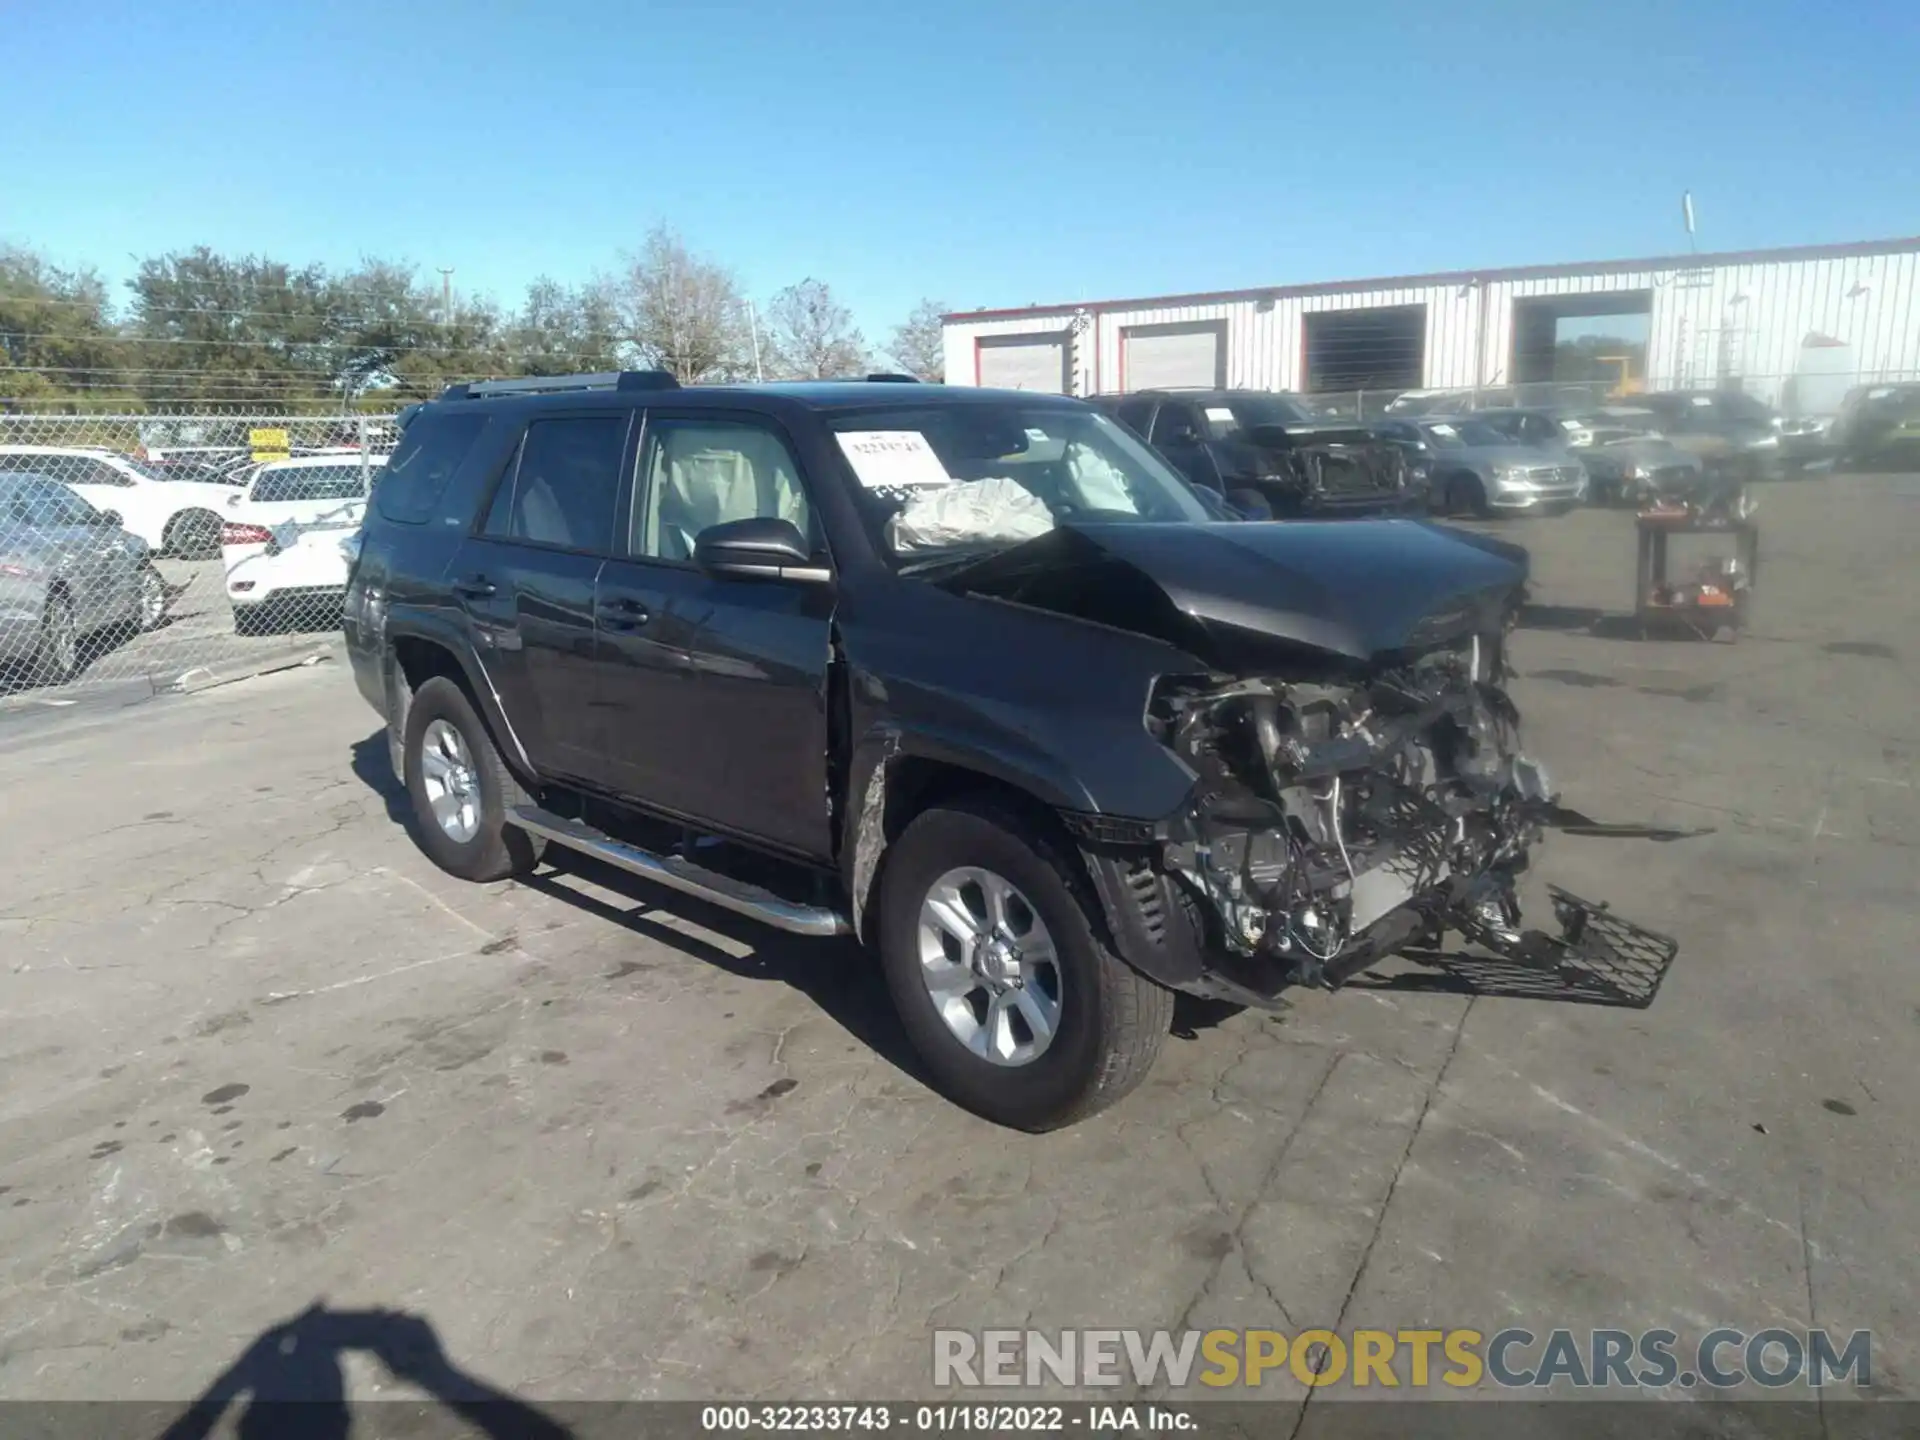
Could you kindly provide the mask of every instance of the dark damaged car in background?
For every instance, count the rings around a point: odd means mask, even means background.
[[[1170,1028],[1175,992],[1273,1008],[1290,986],[1328,986],[1447,930],[1523,964],[1671,943],[1555,889],[1556,934],[1522,928],[1516,886],[1545,827],[1567,824],[1507,692],[1507,638],[1529,574],[1524,550],[1421,520],[1215,524],[1188,484],[1125,428],[1081,401],[1012,392],[873,382],[681,388],[666,375],[638,373],[460,385],[413,413],[373,496],[344,611],[347,644],[360,691],[385,718],[418,843],[446,871],[480,882],[524,873],[556,844],[792,933],[854,936],[874,954],[925,1072],[946,1095],[998,1123],[1038,1130],[1076,1121],[1139,1084]]]
[[[1351,518],[1424,513],[1428,503],[1428,473],[1422,462],[1363,426],[1314,414],[1300,398],[1272,391],[1198,390],[1141,390],[1124,395],[1094,397],[1090,402],[1143,438],[1196,487],[1222,496],[1248,518]]]

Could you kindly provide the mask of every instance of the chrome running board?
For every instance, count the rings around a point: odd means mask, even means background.
[[[534,835],[600,860],[623,871],[695,897],[789,933],[814,936],[833,936],[853,933],[849,921],[835,910],[793,902],[755,885],[713,872],[678,856],[662,856],[614,838],[582,822],[558,816],[536,806],[526,805],[509,809],[508,822]]]

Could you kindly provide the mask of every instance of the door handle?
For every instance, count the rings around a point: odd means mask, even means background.
[[[483,599],[491,597],[497,593],[497,586],[483,575],[476,575],[457,582],[453,586],[454,593],[464,598],[475,599]]]
[[[598,615],[601,622],[609,628],[618,629],[630,629],[642,627],[650,622],[651,616],[644,603],[630,597],[602,602],[598,608]]]

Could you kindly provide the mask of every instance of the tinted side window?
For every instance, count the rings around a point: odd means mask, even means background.
[[[97,459],[89,459],[78,464],[78,473],[72,476],[71,483],[130,488],[136,483],[130,476],[115,467]]]
[[[1154,445],[1162,445],[1170,443],[1192,443],[1198,439],[1192,415],[1186,405],[1177,403],[1163,403],[1153,422],[1151,440]]]
[[[1143,438],[1147,435],[1153,415],[1154,406],[1151,400],[1135,400],[1122,403],[1116,409],[1116,418]]]
[[[490,510],[485,530],[489,536],[600,554],[612,553],[621,463],[629,417],[621,414],[536,420],[530,423]]]
[[[375,506],[383,518],[401,523],[422,524],[432,517],[451,480],[488,422],[484,414],[429,414],[418,415],[403,431],[400,442],[383,472],[376,472]]]

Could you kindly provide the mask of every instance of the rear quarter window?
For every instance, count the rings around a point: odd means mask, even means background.
[[[360,498],[364,493],[366,479],[357,463],[352,465],[292,468],[281,470],[267,470],[256,478],[250,489],[250,499],[260,503],[273,503],[338,500]],[[371,466],[369,473],[377,475],[379,470]]]
[[[375,482],[373,504],[382,518],[402,524],[423,524],[436,516],[451,481],[488,423],[485,414],[443,414],[421,413],[404,429],[398,446]]]

